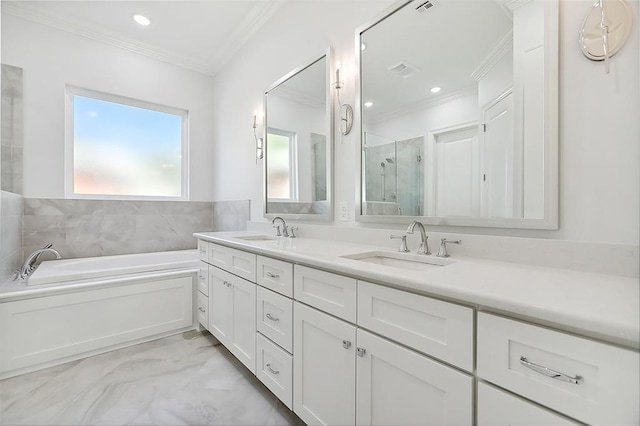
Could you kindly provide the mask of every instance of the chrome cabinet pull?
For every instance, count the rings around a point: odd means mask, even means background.
[[[204,313],[205,312],[207,311],[202,307],[198,307],[198,309],[199,311]]]
[[[343,348],[345,349],[349,349],[351,345],[351,342],[347,340],[343,340],[342,343]]]
[[[266,367],[272,374],[276,375],[280,373],[278,370],[275,370],[272,368],[270,363],[268,363],[267,362]]]
[[[231,287],[232,283],[228,281],[224,280],[226,281],[223,281],[223,285],[228,286],[226,287]]]
[[[279,318],[274,316],[270,313],[267,313],[265,316],[270,320],[276,322],[280,321],[280,319]]]
[[[362,348],[358,347],[357,350],[357,356],[362,357],[364,357],[364,355],[366,351],[364,348]]]
[[[526,357],[522,356],[520,358],[520,363],[524,366],[536,372],[544,375],[551,378],[558,380],[575,384],[579,384],[583,381],[583,377],[578,375],[574,377],[564,374],[549,368],[530,362]]]
[[[274,279],[278,279],[281,277],[277,274],[274,274],[270,272],[267,271],[265,274],[267,277]]]

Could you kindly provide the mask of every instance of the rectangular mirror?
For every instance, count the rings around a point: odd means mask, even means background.
[[[266,91],[264,99],[265,117],[265,149],[264,164],[265,168],[264,209],[266,217],[280,216],[285,218],[298,219],[329,220],[333,217],[332,198],[332,155],[333,150],[331,97],[329,87],[330,48],[326,53],[313,59],[289,73],[275,83]]]
[[[356,32],[356,50],[360,68],[356,107],[361,119],[361,200],[358,220],[407,223],[417,218],[426,224],[539,229],[558,229],[558,5],[556,0],[416,0],[402,2],[375,22]]]

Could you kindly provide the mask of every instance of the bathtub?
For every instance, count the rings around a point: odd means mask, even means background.
[[[26,285],[39,285],[63,283],[101,277],[110,277],[148,272],[155,272],[186,268],[198,268],[198,257],[197,250],[174,251],[107,256],[46,261],[42,262],[35,272],[27,280]]]
[[[197,323],[194,307],[197,274],[199,269],[197,250],[178,251],[44,261],[25,284],[24,280],[10,282],[0,289],[0,379],[60,364],[92,355],[193,329]]]

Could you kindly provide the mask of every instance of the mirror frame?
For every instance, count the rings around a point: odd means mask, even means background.
[[[355,73],[355,117],[359,118],[355,126],[359,134],[356,155],[356,170],[358,170],[356,182],[356,222],[407,224],[414,220],[422,221],[426,225],[455,226],[521,229],[538,229],[557,230],[559,219],[559,135],[558,131],[559,109],[559,0],[545,0],[545,59],[544,140],[544,217],[539,219],[529,218],[500,218],[424,216],[372,215],[363,215],[363,173],[362,94],[361,74],[362,70],[361,51],[361,34],[416,0],[400,0],[385,10],[377,18],[355,30],[355,59],[358,72]]]
[[[324,52],[311,58],[279,79],[265,90],[263,101],[264,120],[262,136],[263,140],[264,155],[263,162],[263,214],[265,218],[273,219],[278,216],[285,219],[300,220],[331,221],[334,215],[333,209],[334,185],[333,171],[334,139],[334,118],[333,99],[331,87],[332,48],[329,46]],[[325,214],[307,213],[275,213],[267,211],[268,204],[267,179],[267,157],[268,153],[267,144],[268,114],[268,104],[267,99],[268,93],[279,86],[283,83],[311,66],[323,58],[326,58],[325,70],[325,81],[326,89],[325,98],[326,106],[325,110],[326,114],[326,121],[325,126],[327,137],[326,169],[327,177],[327,210]]]

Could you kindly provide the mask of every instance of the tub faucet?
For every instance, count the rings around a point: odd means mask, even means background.
[[[39,249],[31,253],[25,260],[20,268],[18,272],[17,279],[25,279],[34,272],[37,267],[36,263],[40,256],[45,253],[50,253],[56,256],[56,260],[63,258],[55,249],[51,248],[51,244],[44,247],[46,248]]]
[[[424,226],[420,221],[414,220],[407,229],[406,234],[414,234],[414,229],[417,225],[420,232],[421,242],[417,254],[430,255],[431,253],[428,246],[428,237],[425,230]]]
[[[276,228],[277,232],[276,236],[280,236],[289,237],[288,229],[285,221],[282,217],[278,216],[272,220],[273,227]],[[275,221],[280,221],[282,225],[282,233],[280,226],[275,224],[277,222]]]

